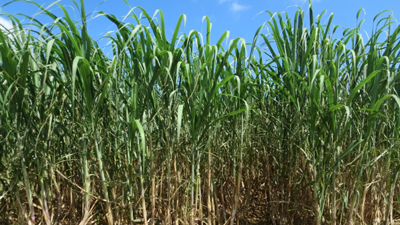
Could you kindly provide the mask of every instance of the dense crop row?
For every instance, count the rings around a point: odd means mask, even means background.
[[[140,8],[141,15],[129,14],[137,23],[124,23],[112,15],[100,12],[117,26],[118,31],[107,34],[112,51],[109,58],[87,32],[84,5],[80,1],[81,21],[73,21],[63,6],[58,5],[65,14],[60,18],[34,2],[54,22],[46,25],[28,16],[40,32],[29,31],[16,17],[9,15],[14,25],[13,31],[0,30],[0,222],[8,224],[86,224],[92,221],[101,224],[127,224],[132,222],[174,224],[236,224],[241,223],[280,224],[366,224],[392,222],[399,209],[399,178],[400,78],[399,67],[400,55],[399,28],[390,15],[382,14],[376,17],[373,33],[367,41],[362,38],[359,26],[339,34],[332,25],[333,15],[322,25],[320,16],[314,17],[311,4],[309,22],[300,8],[294,16],[270,13],[272,19],[265,23],[269,33],[260,28],[255,34],[253,44],[248,44],[242,39],[229,40],[229,31],[225,33],[214,46],[210,42],[211,26],[208,17],[206,35],[195,31],[178,36],[186,16],[181,16],[171,39],[167,41],[162,11],[158,11],[157,21]]]

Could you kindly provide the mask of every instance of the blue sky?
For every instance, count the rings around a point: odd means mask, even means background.
[[[264,11],[279,12],[287,11],[291,17],[293,17],[298,5],[307,11],[308,6],[308,2],[301,0],[226,0],[127,0],[132,7],[137,6],[141,6],[152,16],[157,9],[162,10],[165,20],[167,37],[171,37],[177,23],[178,19],[181,14],[186,14],[187,18],[186,27],[180,30],[180,34],[187,33],[192,29],[205,33],[206,25],[202,21],[203,16],[208,16],[212,24],[211,39],[214,44],[226,30],[230,30],[230,39],[240,37],[244,38],[247,42],[251,42],[258,27],[270,19],[269,15]],[[366,12],[361,14],[365,21],[363,28],[366,33],[370,33],[372,29],[372,22],[375,15],[387,9],[392,11],[394,17],[400,20],[400,0],[313,0],[314,18],[324,10],[326,10],[323,20],[325,24],[330,14],[334,14],[333,25],[339,25],[344,28],[354,28],[356,25],[356,15],[359,9],[364,8]],[[85,0],[86,12],[103,11],[112,14],[119,18],[123,18],[129,11],[129,7],[125,4],[123,0],[109,0],[105,1],[91,0]],[[116,28],[104,18],[97,18],[90,20],[89,29],[90,34],[96,39],[102,37],[106,32],[115,30]],[[15,2],[1,8],[1,10],[10,14],[23,13],[31,16],[38,12],[38,8],[23,2]],[[46,6],[50,5],[54,1],[42,0],[36,0],[37,3]],[[72,0],[63,0],[59,3],[65,6],[73,5]],[[54,13],[61,16],[62,12],[53,6],[52,8]],[[7,25],[7,21],[0,19],[0,23]],[[140,15],[140,10],[135,8],[134,12]],[[46,18],[38,16],[39,19],[46,21]],[[264,34],[268,31],[264,29]],[[71,10],[72,15],[75,13]]]

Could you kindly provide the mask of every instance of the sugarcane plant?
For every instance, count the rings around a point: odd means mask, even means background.
[[[393,224],[399,212],[399,154],[400,101],[399,94],[400,28],[390,13],[385,11],[374,18],[374,26],[368,39],[362,35],[361,9],[356,16],[358,27],[344,30],[333,24],[333,14],[323,23],[324,12],[315,17],[311,2],[306,12],[299,7],[293,18],[286,13],[264,12],[270,18],[257,30],[251,44],[242,38],[230,39],[228,30],[213,44],[211,40],[211,23],[208,17],[202,18],[207,28],[205,34],[193,30],[188,33],[180,32],[186,23],[186,15],[180,16],[171,37],[167,34],[162,11],[157,10],[152,17],[142,7],[131,7],[126,1],[129,11],[122,20],[104,11],[92,12],[92,18],[104,17],[114,25],[115,30],[107,32],[100,41],[95,41],[88,32],[88,20],[83,1],[71,1],[80,16],[78,22],[72,19],[67,8],[57,2],[45,7],[33,1],[23,1],[37,8],[52,22],[44,23],[32,15],[12,15],[2,12],[12,23],[12,29],[0,27],[0,202],[0,223],[11,224],[192,224],[295,224],[299,221],[312,224]],[[54,14],[50,7],[59,7],[61,15]],[[23,24],[20,18],[26,18],[30,23]],[[107,46],[100,46],[103,40],[108,40]]]

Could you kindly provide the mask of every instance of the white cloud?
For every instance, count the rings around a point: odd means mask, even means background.
[[[228,3],[230,5],[229,10],[233,12],[237,12],[246,10],[250,8],[252,6],[248,5],[243,5],[238,3],[239,0],[219,0],[219,4]]]
[[[242,5],[235,2],[233,3],[232,4],[230,8],[231,11],[236,12],[243,11],[248,9],[252,6],[246,5]]]
[[[223,4],[222,3],[234,1],[235,0],[219,0],[219,4]]]
[[[10,30],[14,27],[13,26],[12,23],[8,20],[2,17],[0,17],[0,29],[5,30],[3,29]]]

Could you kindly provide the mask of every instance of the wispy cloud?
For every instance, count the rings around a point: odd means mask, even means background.
[[[222,3],[234,1],[235,0],[219,0],[219,3],[222,4]]]
[[[238,0],[219,0],[219,4],[228,3],[229,3],[230,7],[229,8],[230,11],[235,12],[243,11],[248,9],[252,6],[248,5],[243,5],[238,3]]]
[[[7,30],[11,30],[13,28],[12,23],[8,20],[2,17],[0,17],[0,29],[5,30],[5,29]]]
[[[233,2],[230,8],[231,11],[236,12],[243,11],[248,9],[252,6],[246,5],[242,5],[238,3],[234,2],[234,4]]]

